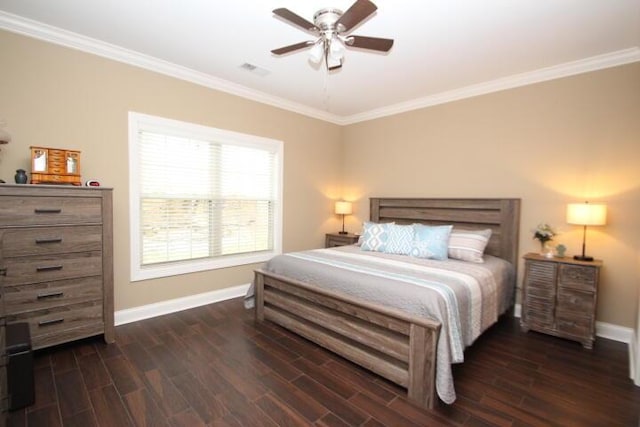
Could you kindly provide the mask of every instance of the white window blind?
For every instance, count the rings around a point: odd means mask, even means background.
[[[187,272],[263,261],[280,252],[281,183],[281,143],[277,141],[148,116],[130,113],[130,142],[132,161],[132,205],[136,203],[137,219],[132,221],[138,228],[131,235],[136,241],[132,248],[138,255],[132,273],[132,280],[176,274]]]

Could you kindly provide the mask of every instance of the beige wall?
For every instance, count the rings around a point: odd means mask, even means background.
[[[504,91],[348,126],[344,131],[344,190],[347,197],[357,201],[358,216],[348,217],[351,229],[368,216],[367,198],[372,196],[465,197],[518,197],[522,199],[520,253],[538,250],[531,231],[539,222],[549,222],[561,232],[554,242],[567,244],[570,255],[581,251],[582,228],[565,224],[565,203],[588,200],[608,203],[608,226],[589,228],[587,236],[587,253],[604,260],[598,305],[597,320],[634,329],[637,320],[638,282],[637,255],[640,245],[640,63],[629,65]]]
[[[568,245],[570,254],[579,252],[582,230],[564,223],[565,203],[584,200],[603,201],[609,204],[609,225],[588,230],[587,252],[605,260],[597,320],[634,328],[637,317],[637,254],[640,247],[640,227],[636,227],[640,206],[640,95],[640,63],[492,94],[353,125],[344,128],[88,54],[0,31],[0,50],[7,59],[0,68],[0,119],[4,119],[14,140],[0,152],[0,178],[12,183],[15,168],[29,169],[29,145],[82,149],[83,179],[95,178],[114,189],[115,301],[118,310],[250,282],[253,265],[134,283],[129,282],[128,180],[127,111],[133,111],[177,119],[284,141],[284,251],[321,247],[325,232],[339,229],[339,219],[331,214],[332,200],[343,196],[357,201],[355,215],[347,218],[347,228],[354,231],[368,215],[368,196],[465,197],[522,197],[521,253],[537,249],[529,231],[539,222],[550,222],[563,233],[556,240]]]
[[[0,67],[0,118],[5,120],[14,141],[2,147],[0,155],[0,178],[12,183],[16,168],[30,169],[29,146],[34,145],[78,149],[82,151],[82,179],[96,178],[105,186],[114,188],[115,307],[119,310],[250,282],[254,265],[133,283],[129,282],[129,232],[127,111],[133,111],[181,120],[284,141],[284,251],[322,247],[325,232],[338,229],[339,219],[331,214],[331,198],[339,198],[340,164],[335,161],[341,151],[341,130],[338,126],[268,106],[102,58],[6,32],[0,31],[0,51],[5,59]]]

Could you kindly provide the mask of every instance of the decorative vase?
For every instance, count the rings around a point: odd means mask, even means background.
[[[28,178],[25,170],[21,169],[17,169],[16,172],[14,179],[17,184],[26,184],[28,180]]]
[[[548,258],[553,258],[553,248],[549,246],[546,242],[541,242],[541,249],[540,254],[545,257]]]

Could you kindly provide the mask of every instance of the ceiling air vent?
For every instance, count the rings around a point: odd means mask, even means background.
[[[240,66],[240,68],[241,68],[259,76],[265,76],[271,73],[267,70],[250,63],[245,63]]]

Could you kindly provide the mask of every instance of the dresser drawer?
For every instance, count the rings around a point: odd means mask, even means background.
[[[594,268],[586,266],[566,265],[560,265],[559,284],[560,286],[571,287],[576,289],[595,290],[597,279],[597,270]]]
[[[1,196],[0,201],[0,226],[23,226],[69,224],[100,224],[102,220],[102,203],[100,198],[90,197],[33,197]]]
[[[93,251],[91,252],[64,254],[47,256],[43,255],[39,256],[35,256],[14,258],[7,258],[4,265],[6,269],[4,280],[5,286],[9,286],[32,283],[38,283],[65,279],[102,275],[102,255],[100,251]]]
[[[595,310],[595,295],[594,293],[575,290],[570,288],[558,287],[558,294],[557,303],[559,311],[560,310],[583,314],[591,317]]]
[[[44,310],[7,316],[8,323],[25,322],[29,324],[32,343],[32,347],[36,349],[101,333],[104,331],[103,309],[100,301],[56,307],[48,310]]]
[[[98,300],[102,301],[102,278],[99,276],[90,277],[32,284],[13,286],[5,286],[4,292],[6,313],[13,315],[26,312],[48,309],[58,306]]]
[[[57,227],[23,228],[9,229],[0,232],[3,258],[8,258],[32,255],[39,255],[72,252],[98,251],[102,249],[102,228],[98,226],[61,226]]]

